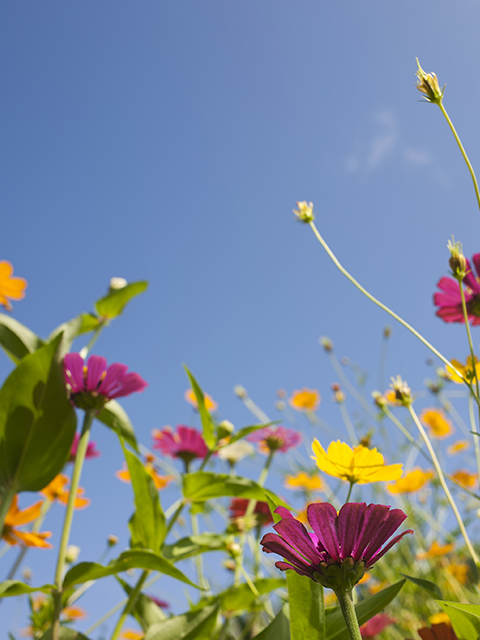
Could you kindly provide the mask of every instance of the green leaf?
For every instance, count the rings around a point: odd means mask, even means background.
[[[175,543],[171,545],[164,545],[162,551],[163,555],[168,559],[175,562],[204,553],[211,551],[226,550],[226,539],[224,535],[212,533],[202,533],[204,534],[194,535],[179,540]]]
[[[480,606],[455,602],[437,601],[445,612],[449,617],[456,635],[459,640],[477,640],[479,634],[477,621],[480,617]],[[471,620],[473,616],[474,621]]]
[[[61,335],[53,342],[24,357],[7,379],[0,391],[0,488],[15,487],[15,491],[40,491],[60,472],[68,459],[76,427],[76,414],[66,395],[61,367],[56,360],[56,353]]]
[[[144,640],[211,640],[212,634],[215,627],[218,614],[218,605],[212,605],[202,608],[200,611],[190,612],[170,618],[149,628]]]
[[[281,520],[282,518],[280,514],[275,513],[275,511],[279,505],[272,499],[269,495],[265,494],[266,500],[268,504],[271,514],[275,524]]]
[[[123,552],[119,557],[106,566],[91,562],[83,562],[76,565],[69,570],[66,575],[64,581],[64,589],[74,585],[120,573],[129,569],[136,568],[157,571],[193,586],[199,588],[194,584],[179,570],[168,560],[159,554],[156,554],[149,550],[137,549]]]
[[[289,596],[288,600],[290,609],[290,626],[291,640],[324,640],[325,636],[325,619],[323,587],[306,576],[302,576],[291,570],[286,571],[288,592]]]
[[[196,398],[203,429],[203,435],[205,442],[210,449],[213,449],[216,443],[215,427],[210,414],[205,405],[205,399],[204,394],[193,375],[189,370],[186,365],[183,365],[190,381],[191,386]]]
[[[438,599],[442,599],[443,597],[440,589],[437,584],[427,580],[414,577],[401,573],[399,574],[418,586],[422,588],[435,598]]]
[[[55,589],[54,585],[47,584],[39,587],[31,587],[31,586],[16,580],[6,580],[0,583],[0,598],[5,597],[16,596],[34,592],[41,591],[44,593],[48,593]]]
[[[194,501],[204,501],[212,498],[225,497],[239,497],[261,501],[265,501],[267,496],[277,504],[289,508],[288,504],[282,500],[272,492],[262,487],[254,481],[245,478],[209,472],[197,472],[183,475],[183,494],[185,498]]]
[[[383,610],[396,596],[407,581],[404,579],[359,602],[355,607],[359,625],[362,625],[375,615]],[[339,607],[335,607],[333,611],[329,611],[326,617],[326,640],[349,640],[350,636],[345,624],[343,616]]]
[[[58,326],[50,335],[47,341],[50,342],[56,338],[61,332],[63,335],[58,354],[59,359],[62,359],[70,350],[75,339],[80,335],[97,329],[102,323],[100,319],[91,314],[82,313],[78,316]]]
[[[272,425],[279,424],[279,421],[274,421],[258,425],[253,425],[245,427],[236,432],[230,437],[229,444],[231,444],[236,441],[242,439],[251,433]]]
[[[222,608],[227,611],[239,611],[249,609],[254,603],[258,596],[253,593],[250,587],[246,582],[236,587],[232,587],[215,597],[220,600]],[[287,582],[283,579],[269,578],[262,578],[253,582],[260,596],[279,588],[285,588]]]
[[[115,400],[110,400],[104,407],[96,417],[98,420],[121,436],[135,451],[138,451],[138,447],[136,437],[133,426],[127,414],[121,405]]]
[[[134,492],[136,510],[129,523],[132,536],[131,548],[150,549],[155,553],[159,551],[166,535],[166,528],[165,517],[160,504],[159,495],[152,479],[139,459],[124,447],[124,452]]]
[[[274,619],[268,626],[255,636],[255,640],[290,640],[290,625],[288,609],[287,603],[279,612]]]
[[[156,623],[161,622],[168,618],[161,608],[146,595],[142,593],[140,593],[137,598],[134,608],[131,613],[142,627],[143,631],[147,631],[149,627]],[[123,588],[129,597],[134,589],[131,586],[123,580],[117,576],[116,578]]]
[[[37,335],[24,325],[10,316],[5,314],[0,314],[0,345],[16,364],[24,357],[40,348],[44,343]]]
[[[59,636],[59,640],[90,640],[85,635],[69,627],[61,626]],[[53,630],[49,629],[42,635],[40,640],[52,640],[52,631]]]
[[[110,319],[114,318],[121,314],[129,301],[134,297],[142,293],[148,288],[148,281],[139,281],[137,282],[131,283],[120,289],[115,290],[109,293],[95,303],[95,309],[99,316]]]

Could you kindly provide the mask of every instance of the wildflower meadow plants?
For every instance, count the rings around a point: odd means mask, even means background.
[[[45,340],[7,314],[0,314],[0,345],[14,365],[0,392],[0,565],[3,572],[0,597],[27,600],[29,612],[25,629],[13,629],[8,640],[26,636],[40,640],[207,640],[358,640],[382,635],[391,640],[420,637],[476,640],[480,634],[480,551],[474,536],[480,510],[478,487],[480,468],[480,367],[473,346],[472,327],[480,323],[480,253],[469,261],[456,241],[448,243],[450,275],[439,279],[431,310],[444,322],[465,324],[466,353],[442,355],[422,334],[374,297],[345,270],[317,228],[313,202],[300,201],[294,211],[297,220],[309,226],[336,266],[363,294],[411,332],[440,360],[434,380],[428,380],[422,394],[411,390],[403,375],[393,377],[390,387],[365,395],[365,371],[337,358],[333,341],[324,337],[319,340],[337,379],[330,387],[348,443],[333,435],[321,416],[326,393],[313,388],[278,391],[276,407],[282,419],[272,422],[241,385],[233,392],[255,418],[253,424],[238,428],[219,414],[219,404],[203,390],[187,366],[185,399],[194,410],[194,424],[157,425],[149,443],[140,443],[120,399],[143,392],[148,386],[142,375],[92,352],[103,332],[148,285],[113,278],[108,293],[94,304],[94,311],[60,324]],[[80,549],[70,543],[76,510],[89,508],[90,498],[80,485],[85,461],[101,455],[90,435],[101,423],[121,445],[125,463],[115,476],[130,487],[135,510],[125,527],[131,537],[128,548],[117,553],[118,537],[110,535],[100,559],[78,561]],[[425,73],[419,65],[417,87],[427,101],[439,107],[455,137],[472,178],[480,208],[480,195],[474,171],[443,104],[444,93],[435,74]],[[81,598],[91,589],[101,596],[112,585],[123,590],[124,598],[94,622],[86,622]],[[10,313],[12,300],[23,299],[27,282],[14,276],[11,263],[0,261],[0,303]],[[24,561],[28,552],[50,554],[51,581],[38,585]],[[49,510],[55,502],[64,506],[58,549],[49,530]],[[173,611],[166,595],[177,583],[190,588],[181,612]],[[468,425],[450,399],[466,400]],[[281,490],[271,491],[272,472],[284,474]],[[254,459],[256,479],[248,478],[243,464]],[[162,576],[165,597],[159,598],[151,589]],[[383,330],[384,353],[392,329]],[[24,492],[37,494],[21,507]],[[74,341],[85,342],[79,352],[73,350]],[[362,414],[351,413],[352,403],[361,407]],[[168,488],[169,504],[161,494]],[[397,428],[398,441],[390,435]]]

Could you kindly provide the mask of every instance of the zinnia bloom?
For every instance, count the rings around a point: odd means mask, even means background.
[[[303,388],[303,389],[294,391],[289,401],[291,406],[298,411],[314,411],[318,408],[321,399],[320,394],[317,390],[313,389]]]
[[[277,533],[267,533],[260,542],[265,552],[279,554],[285,560],[276,562],[275,566],[281,570],[291,569],[334,590],[344,587],[351,588],[361,579],[367,569],[374,565],[390,548],[412,530],[405,531],[386,542],[407,517],[399,508],[391,510],[389,506],[361,503],[348,503],[342,506],[338,514],[334,506],[328,503],[314,503],[307,506],[307,518],[314,533],[309,533],[302,523],[294,518],[286,508],[278,507],[275,511],[283,518],[273,526]]]
[[[312,445],[312,449],[315,455],[311,457],[316,461],[318,468],[329,475],[340,478],[351,483],[363,484],[380,481],[388,481],[397,480],[402,474],[402,464],[385,465],[383,455],[378,452],[376,448],[371,450],[361,445],[353,448],[339,440],[330,444],[326,453],[319,441],[315,439]]]
[[[257,501],[253,512],[255,515],[256,523],[261,526],[265,526],[274,522],[270,510],[268,503],[263,501]],[[245,516],[250,500],[242,498],[233,498],[230,504],[230,518],[238,523],[238,520]]]
[[[283,426],[268,426],[252,433],[247,436],[247,440],[251,442],[255,442],[259,443],[260,452],[267,454],[278,451],[285,452],[294,447],[300,444],[302,439],[301,434],[292,429],[289,429]]]
[[[439,545],[435,540],[428,551],[419,553],[417,554],[417,558],[421,560],[426,559],[430,559],[443,556],[448,554],[454,549],[454,545],[450,543],[443,545]]]
[[[420,489],[434,476],[434,472],[430,470],[428,472],[421,469],[414,469],[406,474],[405,476],[400,478],[393,484],[387,486],[387,490],[392,494],[408,493],[412,493]]]
[[[383,613],[379,613],[374,616],[364,624],[360,626],[360,632],[363,638],[372,638],[380,633],[388,626],[397,622],[387,614]]]
[[[186,401],[194,407],[194,409],[198,410],[198,405],[196,397],[194,391],[190,388],[185,392],[184,397]],[[204,400],[207,411],[212,412],[216,411],[218,405],[208,393],[204,393]]]
[[[18,530],[16,527],[29,523],[35,520],[40,516],[43,502],[40,501],[23,510],[19,510],[18,505],[18,495],[15,495],[5,519],[4,526],[1,537],[12,546],[17,544],[34,547],[49,548],[53,546],[44,540],[52,535],[50,532],[26,532]]]
[[[303,471],[302,471],[294,475],[287,475],[285,479],[285,487],[292,489],[303,489],[309,491],[322,491],[323,485],[321,478],[317,475],[310,475]]]
[[[85,459],[89,459],[98,457],[102,454],[96,449],[96,444],[94,441],[90,441],[87,446],[87,450],[86,452]],[[69,462],[74,462],[76,457],[80,435],[79,433],[75,433],[74,439],[72,445],[70,455]]]
[[[69,478],[63,474],[59,474],[45,487],[41,490],[41,494],[43,495],[52,502],[57,501],[67,506],[70,492],[66,487],[69,482]],[[80,487],[77,490],[77,496],[74,503],[74,508],[79,509],[85,508],[90,504],[90,500],[83,497],[84,489]]]
[[[170,427],[165,427],[163,430],[155,429],[151,432],[155,442],[153,448],[161,450],[164,454],[182,459],[187,464],[197,458],[204,458],[208,453],[208,448],[201,433],[194,428],[183,425],[178,425],[175,431]]]
[[[453,358],[450,362],[462,375],[460,378],[451,367],[446,366],[446,371],[449,379],[455,383],[460,384],[464,384],[465,380],[473,379],[475,372],[480,381],[480,364],[477,357],[475,356],[473,365],[471,356],[468,356],[465,365]]]
[[[448,323],[464,323],[464,318],[460,288],[458,281],[450,277],[442,277],[436,285],[443,292],[438,292],[434,294],[434,303],[438,308],[436,315]],[[472,325],[476,325],[480,324],[480,283],[478,278],[472,268],[470,263],[467,259],[467,273],[463,281],[466,306],[469,321]],[[480,254],[474,254],[472,259],[477,273],[480,273]]]
[[[2,305],[9,311],[13,310],[9,299],[16,300],[22,300],[25,296],[25,290],[27,286],[27,282],[24,278],[16,277],[12,277],[13,271],[13,267],[9,261],[0,261],[0,305]]]
[[[452,476],[460,485],[468,489],[474,488],[478,481],[478,475],[470,472],[466,470],[458,470],[453,473]]]
[[[421,422],[430,428],[430,435],[440,439],[448,437],[455,430],[451,422],[447,417],[444,411],[433,408],[423,410],[420,416]]]
[[[162,476],[157,473],[154,464],[154,456],[147,456],[144,467],[145,469],[152,479],[157,490],[161,490],[168,486],[173,479],[174,481],[174,476],[166,475],[168,476]],[[125,462],[122,470],[116,472],[116,477],[123,482],[127,483],[131,483],[131,475]]]

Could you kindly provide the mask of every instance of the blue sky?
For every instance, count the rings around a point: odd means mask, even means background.
[[[472,0],[392,3],[263,0],[184,2],[39,2],[26,1],[3,4],[0,10],[0,141],[0,200],[3,221],[2,254],[29,283],[26,299],[15,304],[13,316],[44,336],[63,321],[91,308],[93,300],[104,294],[111,276],[150,280],[150,288],[102,336],[95,351],[138,372],[150,383],[147,391],[124,402],[142,440],[148,445],[152,428],[195,420],[182,397],[187,385],[182,363],[187,363],[205,389],[218,401],[221,416],[242,427],[252,419],[231,391],[241,382],[273,418],[277,388],[318,387],[323,397],[321,415],[345,434],[336,407],[330,402],[329,385],[337,380],[318,344],[320,335],[330,335],[338,351],[372,372],[368,391],[375,387],[382,328],[390,321],[339,274],[308,229],[296,223],[291,212],[296,200],[313,200],[319,228],[343,264],[373,293],[405,317],[448,357],[465,358],[467,351],[463,327],[445,325],[433,315],[432,296],[436,281],[447,272],[446,242],[452,233],[463,242],[467,256],[478,251],[479,216],[469,175],[438,108],[421,102],[415,85],[415,55],[446,84],[445,102],[474,164],[478,167],[478,26],[480,6]],[[110,532],[128,541],[125,520],[131,510],[129,490],[112,477],[121,464],[119,445],[100,425],[93,436],[102,452],[82,481],[95,503],[75,518],[83,559],[92,559]],[[430,372],[424,361],[429,353],[401,328],[394,325],[386,374],[401,374],[417,389]],[[119,596],[86,602],[92,623]],[[39,580],[51,579],[39,550],[29,560]],[[17,605],[3,603],[9,621]],[[59,506],[50,521],[59,524],[63,514]],[[2,376],[11,369],[6,357],[0,363]]]

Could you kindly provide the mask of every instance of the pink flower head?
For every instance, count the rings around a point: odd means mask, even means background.
[[[388,626],[397,622],[387,614],[383,613],[379,613],[374,616],[364,624],[360,626],[360,631],[363,639],[372,638],[380,633]]]
[[[257,501],[253,513],[255,514],[257,523],[261,526],[265,526],[274,522],[270,510],[268,503],[263,501]],[[245,516],[250,500],[243,498],[233,498],[230,504],[230,517],[234,520]]]
[[[264,552],[280,554],[285,560],[274,563],[279,570],[291,569],[334,590],[342,588],[352,588],[362,577],[365,571],[377,561],[407,533],[413,533],[412,530],[405,531],[386,543],[407,516],[399,509],[390,510],[389,506],[361,503],[348,503],[342,506],[338,514],[334,506],[328,503],[312,503],[307,506],[307,519],[314,532],[309,533],[302,523],[294,518],[286,508],[278,507],[275,512],[283,517],[274,527],[278,534],[267,533],[261,541]]]
[[[86,459],[98,457],[102,454],[96,449],[96,442],[90,441],[87,446],[87,449],[85,457]],[[72,445],[70,455],[69,462],[74,462],[77,453],[78,445],[80,439],[80,435],[76,432],[74,438]]]
[[[443,292],[438,292],[434,294],[434,303],[438,308],[436,315],[448,323],[453,323],[455,322],[464,323],[464,319],[460,288],[458,281],[450,277],[442,277],[436,285]],[[463,281],[466,305],[469,320],[473,326],[480,324],[480,280],[473,270],[469,261],[466,260],[467,264],[466,275]],[[472,258],[477,274],[480,274],[480,253],[476,253]]]
[[[205,458],[209,450],[200,432],[194,428],[183,425],[178,425],[175,432],[171,427],[167,427],[162,430],[154,429],[152,433],[154,441],[153,449],[159,449],[166,455],[182,459],[187,467],[191,461],[197,458]]]
[[[148,594],[148,597],[159,607],[163,609],[169,609],[170,607],[169,603],[160,599],[155,596]]]
[[[147,384],[139,374],[133,372],[127,373],[128,366],[118,363],[114,363],[107,367],[107,362],[105,358],[98,356],[91,356],[86,365],[79,353],[68,353],[64,359],[64,379],[70,399],[77,407],[87,410],[100,410],[108,400],[129,395],[134,392],[139,392],[144,390]]]
[[[299,445],[302,439],[301,434],[292,429],[289,429],[283,426],[268,426],[252,433],[247,436],[247,440],[253,442],[258,442],[260,446],[260,450],[264,453],[271,453],[277,451],[285,452],[289,449]]]

